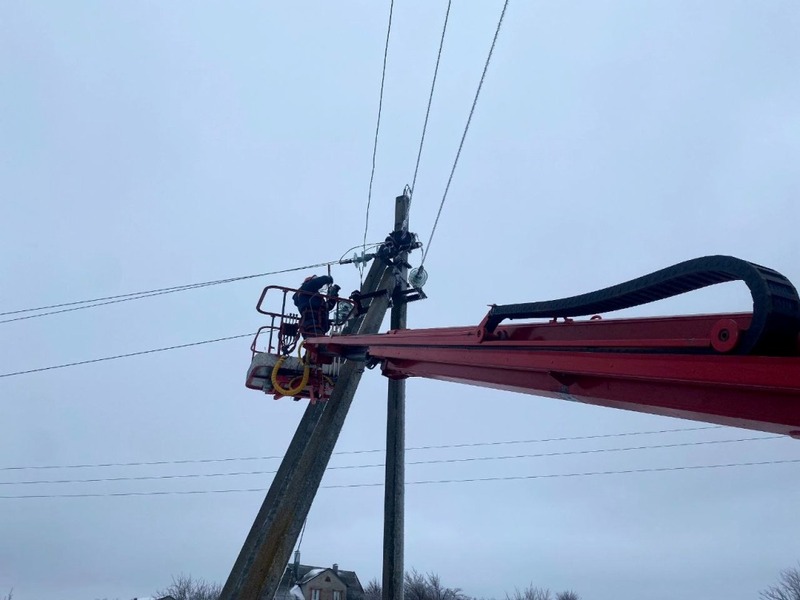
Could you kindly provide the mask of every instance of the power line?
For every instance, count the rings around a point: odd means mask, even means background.
[[[454,444],[450,445],[435,445],[419,446],[411,448],[407,448],[407,450],[419,450],[472,447],[475,446],[487,446],[552,442],[585,440],[620,437],[660,434],[665,433],[689,432],[714,429],[721,429],[723,426],[713,425],[684,428],[679,428],[632,432],[628,432],[608,434],[596,434],[579,436],[544,438],[524,440],[515,440],[488,442]]]
[[[255,333],[249,333],[178,345],[112,356],[50,366],[8,373],[0,374],[0,378],[4,378],[70,367],[137,356],[148,354],[161,352],[214,343],[247,337],[252,337]]]
[[[341,261],[330,261],[314,264],[262,273],[241,276],[143,291],[86,300],[75,301],[38,307],[2,312],[0,316],[20,314],[53,309],[61,309],[52,311],[0,320],[0,324],[36,318],[113,304],[206,287],[298,271],[330,266],[338,263]]]
[[[407,485],[450,484],[484,482],[511,481],[615,475],[623,475],[643,473],[684,471],[692,470],[716,469],[751,466],[758,466],[800,463],[800,459],[764,461],[705,465],[693,465],[670,467],[648,468],[607,471],[524,475],[516,476],[505,476],[459,479],[422,480],[404,482]],[[97,493],[11,495],[0,495],[0,499],[70,498],[149,496],[217,494],[224,493],[264,493],[267,489],[260,487],[256,488],[209,490],[187,490]],[[384,486],[384,481],[373,483],[337,484],[319,486],[326,489],[346,489]]]
[[[65,313],[125,302],[174,293],[214,285],[217,283],[211,283],[203,285],[187,286],[149,294],[144,294],[113,300],[91,304],[85,304],[68,308],[11,318],[0,321],[1,324],[38,318],[52,315]]]
[[[372,158],[372,166],[369,184],[368,199],[366,211],[363,247],[362,253],[366,251],[366,240],[369,222],[369,216],[376,163],[377,149],[380,127],[385,80],[390,36],[391,30],[394,0],[391,0],[384,52],[382,72],[379,99],[379,103]]]
[[[406,462],[407,466],[477,462],[531,458],[550,458],[555,457],[618,452],[631,452],[648,450],[748,442],[779,439],[784,436],[775,435],[723,440],[713,440],[633,447],[609,448],[500,456],[485,456],[458,458],[422,460]],[[111,482],[165,480],[267,475],[276,474],[276,470],[250,471],[156,475],[128,476],[76,479],[11,481],[0,482],[0,486],[5,485],[21,485],[107,483]],[[325,471],[340,470],[353,470],[384,467],[385,463],[330,466]]]
[[[307,523],[307,516],[305,520],[304,520],[302,529],[300,534],[298,543],[296,548],[296,552],[300,551]]]
[[[463,147],[480,94],[499,34],[509,2],[509,0],[506,0],[501,13],[494,36],[475,95],[456,155],[433,226],[429,239],[420,262],[420,266],[423,265],[429,251],[431,243],[437,227],[442,211]]]
[[[410,196],[413,198],[423,147],[425,137],[433,98],[435,86],[437,78],[449,16],[451,8],[452,0],[448,0],[447,8],[442,31],[431,87],[424,121],[418,153],[412,183],[410,190]]]
[[[785,437],[781,435],[773,435],[771,436],[763,436],[722,440],[708,440],[667,444],[614,448],[609,448],[563,451],[545,453],[498,456],[489,456],[443,459],[424,461],[410,461],[405,464],[410,465],[431,464],[438,463],[455,463],[498,460],[507,460],[527,458],[544,458],[604,453],[611,452],[624,452],[657,449],[666,449],[695,446],[745,442],[781,439]]]
[[[188,289],[205,285],[212,285],[229,281],[228,279],[225,280],[217,280],[169,287],[123,294],[83,300],[62,303],[16,310],[10,311],[0,312],[0,316],[12,315],[78,305],[118,299],[142,296],[157,293],[166,293]]]
[[[699,465],[653,468],[632,469],[624,470],[569,473],[545,474],[514,476],[505,476],[443,480],[422,480],[406,482],[406,485],[441,484],[506,481],[576,477],[631,474],[638,473],[665,472],[692,470],[725,468],[796,463],[800,463],[800,459],[766,461],[705,465]],[[327,489],[342,488],[375,487],[385,485],[382,483],[351,484],[344,484],[320,486]]]
[[[507,445],[542,443],[568,441],[574,441],[663,434],[667,433],[682,433],[718,429],[723,429],[721,425],[704,426],[641,431],[561,437],[515,440],[491,441],[438,445],[430,445],[407,447],[406,452],[411,451]],[[93,463],[58,465],[37,465],[0,467],[0,471],[26,470],[64,469],[96,468],[190,464],[283,459],[282,455],[264,456],[230,457],[217,458],[170,460],[123,462]],[[377,448],[334,452],[333,455],[353,455],[371,453],[385,452],[385,448]]]

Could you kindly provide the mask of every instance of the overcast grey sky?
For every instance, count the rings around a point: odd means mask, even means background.
[[[59,2],[7,0],[0,5],[0,278],[0,312],[330,261],[362,241],[388,2]],[[795,1],[668,1],[540,2],[514,0],[509,11],[428,261],[428,300],[409,307],[412,327],[477,324],[490,303],[542,300],[594,290],[689,258],[722,252],[767,265],[799,283],[800,5]],[[790,465],[407,487],[406,563],[476,596],[492,597],[528,584],[575,590],[589,600],[750,599],[799,559],[800,467]],[[275,470],[278,460],[131,467],[0,471],[0,596],[13,586],[15,600],[121,598],[148,595],[181,572],[224,582],[264,493],[25,499],[5,496],[267,488],[271,475],[63,484],[13,484],[23,481]],[[250,340],[241,340],[0,380],[0,467],[282,455],[305,406],[244,389]],[[0,325],[0,373],[246,333],[262,324],[253,307],[264,284],[297,284],[307,273],[297,273]],[[693,423],[440,382],[408,383],[408,446],[477,443],[698,427]],[[395,196],[410,183],[446,2],[396,2],[368,240],[380,241],[391,227]],[[454,1],[411,218],[411,228],[428,238],[502,3]],[[798,441],[775,439],[583,455],[408,466],[408,480],[571,473],[800,458]],[[354,569],[363,582],[381,574],[382,488],[319,490],[302,546],[303,562]],[[668,434],[408,452],[409,461],[631,447],[754,437],[752,432],[721,428]],[[336,450],[380,449],[384,439],[385,381],[372,371],[364,379]],[[696,313],[748,309],[747,290],[731,284],[628,314]],[[330,471],[324,485],[383,481],[381,468]],[[376,454],[334,456],[333,466],[381,463]],[[359,283],[354,267],[338,267],[333,273],[346,291]]]

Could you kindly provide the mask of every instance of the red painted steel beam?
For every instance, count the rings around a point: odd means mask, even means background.
[[[480,327],[394,331],[386,334],[310,339],[305,346],[320,355],[366,352],[371,360],[381,361],[384,374],[390,377],[420,377],[459,382],[604,406],[789,435],[800,438],[800,355],[779,357],[739,355],[715,351],[714,347],[735,351],[735,338],[749,325],[749,314],[646,319],[602,320],[498,327],[491,339]]]

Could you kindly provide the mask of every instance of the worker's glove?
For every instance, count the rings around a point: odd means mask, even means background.
[[[338,296],[339,294],[340,289],[341,289],[339,285],[335,284],[331,286],[329,294],[332,296]]]

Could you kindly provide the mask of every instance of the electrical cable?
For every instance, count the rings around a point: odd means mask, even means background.
[[[726,444],[780,439],[784,437],[779,435],[721,440],[710,440],[646,446],[565,451],[545,453],[498,456],[486,456],[425,460],[406,462],[406,466],[410,466],[503,460],[512,460],[528,458],[545,458],[618,452],[633,452],[647,450]],[[176,474],[109,477],[78,479],[7,481],[0,482],[0,486],[9,485],[76,484],[116,482],[208,478],[240,476],[257,476],[276,474],[276,470],[259,470],[252,471]],[[330,466],[325,471],[342,470],[351,470],[386,467],[385,463]]]
[[[517,440],[493,441],[437,445],[412,446],[406,448],[406,452],[412,451],[507,445],[544,443],[570,441],[577,441],[623,437],[692,432],[719,429],[724,427],[715,425],[693,427],[627,432],[561,437]],[[211,463],[242,461],[271,460],[283,459],[283,455],[231,457],[216,458],[123,462],[92,463],[57,465],[37,465],[0,467],[0,471],[97,468],[144,466]],[[333,452],[333,455],[353,455],[371,453],[385,452],[385,448],[378,448]]]
[[[298,543],[296,548],[296,552],[300,551],[305,531],[307,523],[307,516],[304,520],[303,525],[301,530]]]
[[[0,374],[0,378],[4,378],[58,369],[119,359],[173,350],[213,343],[254,336],[255,332],[201,341],[142,351],[81,361],[26,370]]]
[[[384,52],[382,72],[379,99],[379,103],[372,158],[372,166],[369,184],[368,199],[366,211],[364,236],[362,245],[363,249],[362,252],[366,253],[366,239],[368,231],[370,206],[376,165],[377,148],[379,136],[386,71],[387,64],[389,43],[391,30],[394,0],[391,0]]]
[[[781,464],[800,463],[800,459],[787,459],[785,460],[778,460],[751,462],[704,465],[692,465],[672,467],[648,468],[606,471],[526,475],[518,476],[501,476],[463,479],[406,481],[405,485],[443,484],[506,481],[595,476],[661,472],[739,467],[748,466],[757,466]],[[374,487],[383,486],[383,482],[378,483],[352,484],[343,484],[319,486],[326,489],[345,488]]]
[[[149,294],[144,294],[92,304],[85,304],[68,308],[12,318],[0,321],[1,324],[38,318],[52,315],[66,313],[124,302],[132,301],[157,296],[195,289],[215,285],[216,283],[203,284],[192,286],[187,286]]]
[[[409,197],[413,198],[424,142],[436,83],[448,21],[451,8],[452,0],[448,0],[447,8],[443,26],[431,87],[419,146],[418,155],[416,161],[412,183],[410,188]]]
[[[70,307],[59,310],[1,320],[0,324],[30,319],[123,302],[217,285],[292,272],[330,266],[339,263],[339,261],[330,261],[314,264],[262,273],[196,283],[105,297],[57,304],[35,308],[22,309],[0,313],[0,316],[19,314],[65,307]]]
[[[800,459],[779,460],[703,465],[691,465],[606,471],[525,475],[515,476],[502,476],[460,479],[447,479],[406,481],[405,485],[449,484],[464,483],[508,481],[583,477],[594,476],[637,474],[641,473],[670,472],[709,469],[716,469],[751,466],[758,466],[800,463]],[[54,494],[0,495],[2,500],[20,499],[114,497],[140,496],[191,495],[248,492],[266,492],[265,487],[254,488],[209,490],[186,490],[95,493]],[[321,485],[320,489],[347,489],[385,486],[384,482],[369,483],[341,484]]]
[[[488,69],[509,2],[509,0],[506,0],[501,13],[494,36],[474,98],[466,124],[444,192],[430,236],[425,248],[420,264],[420,268],[422,267],[429,251],[431,243],[437,227],[450,187],[464,144]]]

